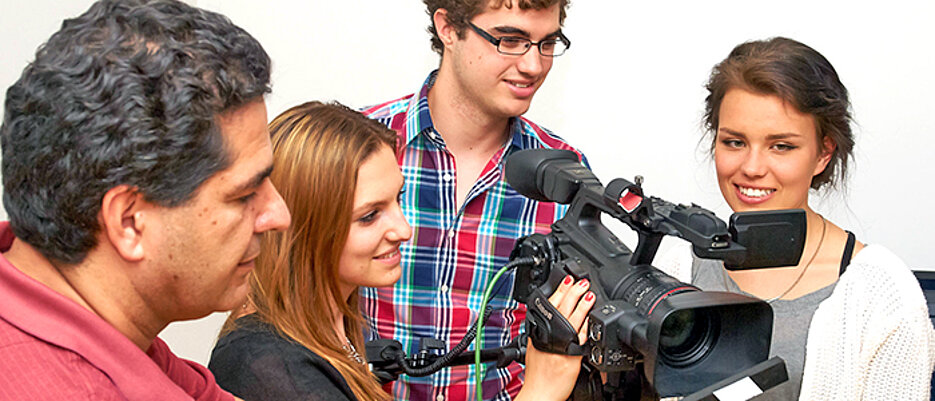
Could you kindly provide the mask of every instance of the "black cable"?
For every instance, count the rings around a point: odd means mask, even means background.
[[[396,361],[405,374],[414,377],[421,377],[430,375],[446,367],[469,346],[476,336],[476,321],[470,325],[469,330],[458,344],[446,353],[429,365],[421,368],[413,368],[406,359],[406,356],[401,352],[396,354]],[[535,257],[523,257],[514,260],[503,266],[510,270],[521,265],[530,265],[538,263]],[[493,309],[489,304],[478,318],[487,320]],[[501,281],[497,285],[501,285],[506,281]]]

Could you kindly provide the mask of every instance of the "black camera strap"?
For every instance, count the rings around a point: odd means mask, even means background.
[[[538,287],[530,295],[527,307],[526,329],[536,349],[552,353],[571,355],[584,355],[584,347],[578,344],[578,333],[571,324],[551,303]]]

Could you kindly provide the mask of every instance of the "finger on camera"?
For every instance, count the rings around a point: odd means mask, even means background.
[[[571,275],[567,275],[549,298],[550,303],[554,306],[559,305],[562,299],[564,299],[565,295],[568,291],[574,284],[574,279]]]
[[[577,332],[579,340],[579,345],[584,345],[587,340],[588,333],[589,327],[589,320],[586,316],[584,323],[578,328]]]
[[[588,290],[590,284],[587,279],[582,279],[569,288],[564,297],[556,307],[563,315],[567,317],[571,315],[584,295]]]
[[[593,292],[588,291],[577,303],[573,311],[568,315],[568,320],[576,329],[582,326],[595,302],[595,298]]]

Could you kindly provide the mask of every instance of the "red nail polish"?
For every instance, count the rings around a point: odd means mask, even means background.
[[[567,285],[571,283],[573,280],[571,276],[566,276],[563,281],[562,283],[563,285]]]
[[[587,279],[582,279],[578,284],[583,287],[587,287],[589,283]]]
[[[591,302],[594,298],[595,297],[593,292],[588,292],[586,296],[585,297],[585,301]]]

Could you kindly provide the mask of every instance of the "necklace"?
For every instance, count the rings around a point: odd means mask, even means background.
[[[342,349],[346,352],[348,356],[351,360],[363,365],[364,362],[360,355],[354,346],[349,339],[346,339],[346,343],[342,345]]]
[[[816,257],[820,250],[826,233],[826,229],[827,221],[819,213],[818,215],[822,222],[822,232],[817,246],[807,263],[793,283],[784,291],[777,296],[764,300],[768,303],[771,303],[787,295],[802,279]],[[728,281],[728,276],[726,271],[722,270],[725,288],[725,289],[729,288]]]

